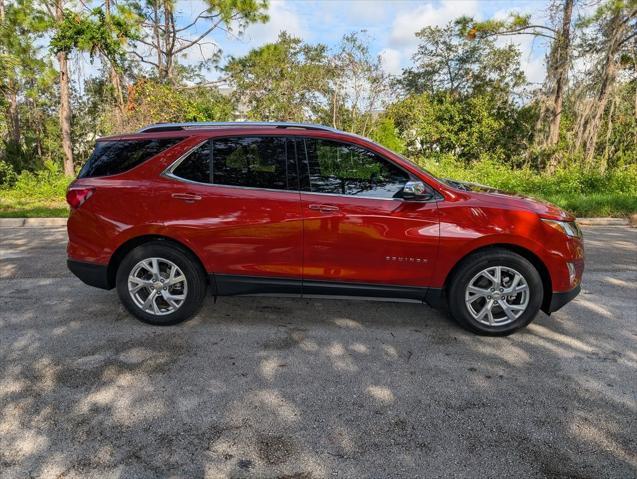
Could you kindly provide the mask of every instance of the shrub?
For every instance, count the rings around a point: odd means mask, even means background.
[[[450,155],[442,155],[434,160],[417,159],[415,162],[423,166],[439,177],[479,183],[507,191],[544,197],[560,195],[582,195],[599,194],[603,195],[614,194],[637,195],[637,165],[632,165],[619,169],[615,169],[602,174],[596,171],[586,171],[574,166],[558,170],[553,174],[539,173],[527,167],[514,170],[502,163],[486,157],[468,166]]]
[[[10,187],[14,185],[17,178],[17,176],[11,164],[3,160],[0,160],[0,188],[5,188]]]
[[[15,193],[32,198],[45,199],[53,199],[64,198],[66,190],[72,178],[64,176],[59,165],[51,161],[46,160],[44,164],[44,168],[35,172],[24,171],[17,175],[13,188]]]

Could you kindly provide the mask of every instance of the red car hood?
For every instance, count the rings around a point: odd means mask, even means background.
[[[573,215],[550,203],[534,198],[504,191],[491,187],[475,183],[444,179],[444,181],[452,186],[461,190],[470,192],[484,201],[500,206],[506,206],[511,208],[531,211],[545,218],[566,221],[572,221],[576,219]]]

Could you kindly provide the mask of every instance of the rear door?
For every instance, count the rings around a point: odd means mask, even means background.
[[[439,238],[439,222],[436,202],[405,201],[401,198],[402,190],[406,182],[411,179],[410,174],[392,162],[370,150],[354,144],[318,138],[305,138],[300,163],[301,175],[301,199],[304,221],[304,254],[303,265],[304,293],[329,292],[318,281],[331,281],[335,295],[355,291],[345,283],[360,283],[385,286],[389,296],[400,295],[397,291],[391,292],[394,286],[426,288],[434,268]],[[406,297],[412,297],[408,290]]]
[[[170,205],[170,216],[165,223],[170,230],[194,243],[202,258],[208,271],[214,273],[219,294],[241,294],[267,292],[300,294],[302,259],[302,218],[299,195],[295,143],[284,136],[234,136],[207,140],[175,163],[165,175],[170,183],[170,192],[162,196]]]

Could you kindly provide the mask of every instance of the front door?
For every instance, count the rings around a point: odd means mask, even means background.
[[[405,201],[401,197],[402,190],[411,175],[392,162],[358,145],[317,138],[307,138],[300,157],[303,222],[303,265],[304,293],[329,293],[330,289],[336,294],[366,295],[356,289],[358,285],[370,285],[362,290],[377,291],[380,297],[385,290],[392,296],[400,296],[400,288],[406,288],[406,298],[414,295],[410,292],[421,288],[426,289],[434,268],[439,238],[439,226],[436,202]]]

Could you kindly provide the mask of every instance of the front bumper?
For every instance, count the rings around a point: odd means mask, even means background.
[[[113,285],[109,282],[107,265],[104,265],[89,263],[67,259],[67,267],[73,274],[86,284],[95,287],[109,290],[113,288]]]
[[[565,305],[572,300],[579,294],[582,286],[578,284],[576,287],[569,291],[565,292],[553,292],[552,295],[550,304],[545,312],[548,314],[550,314],[559,310]]]

